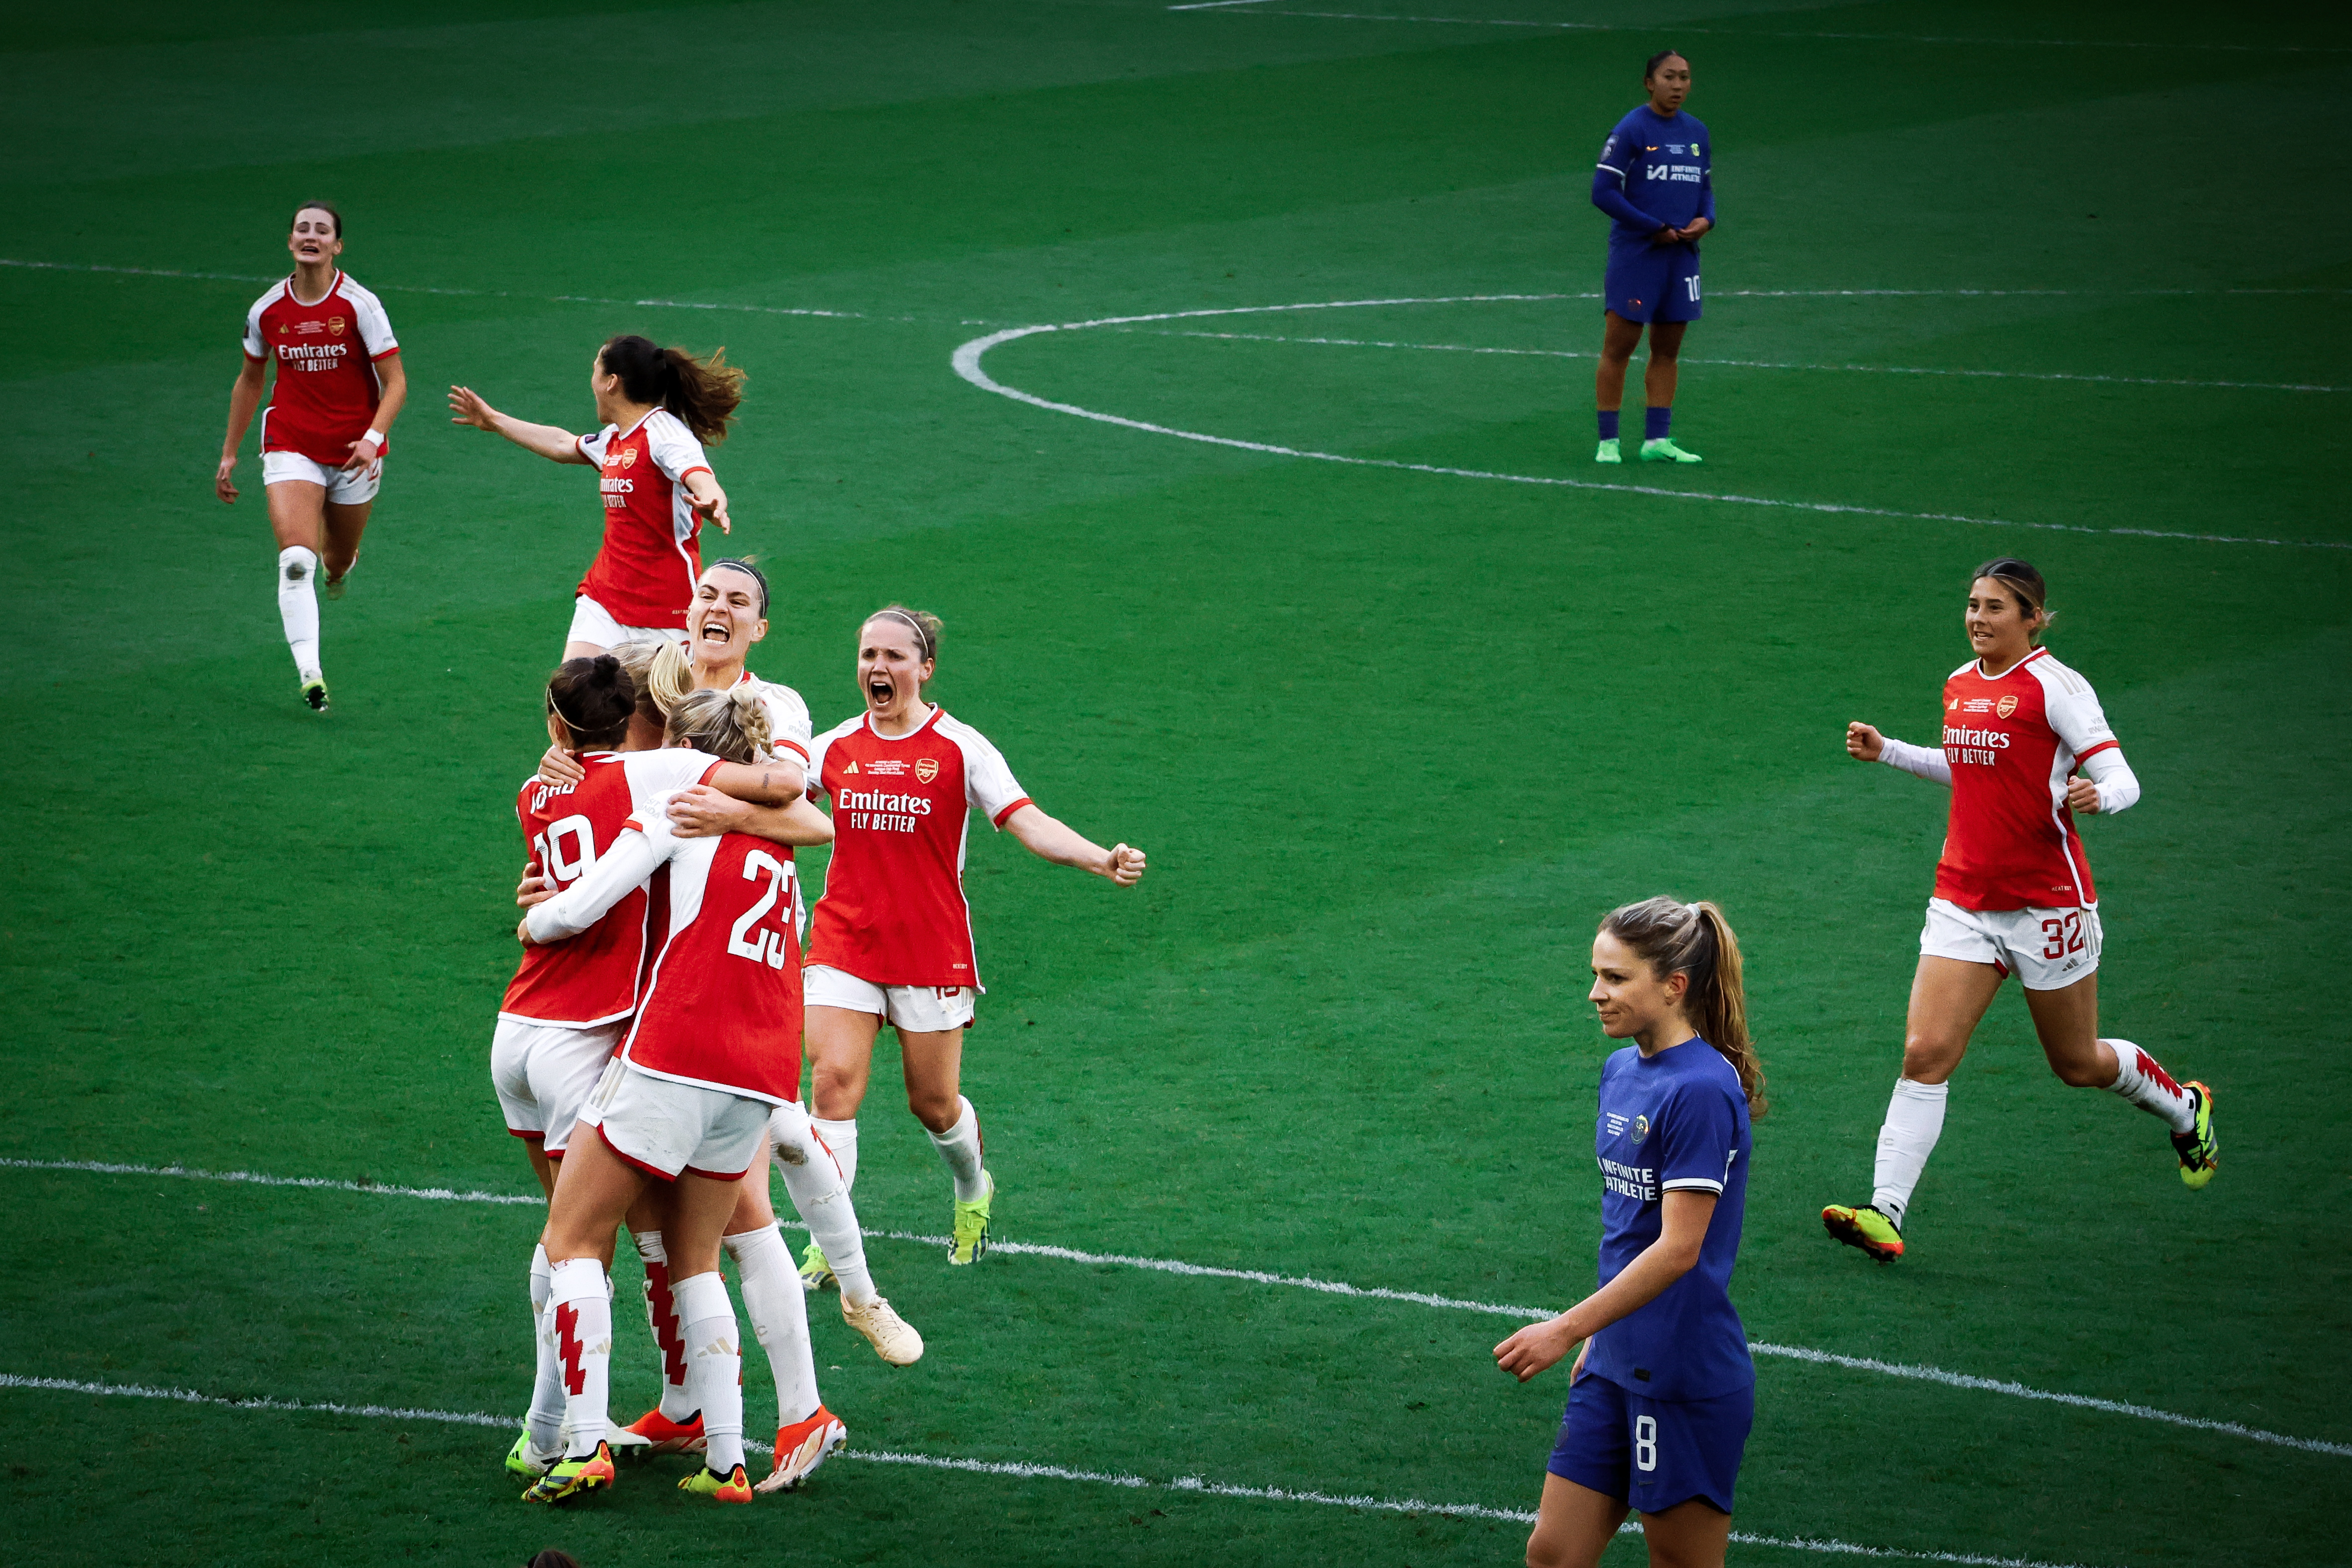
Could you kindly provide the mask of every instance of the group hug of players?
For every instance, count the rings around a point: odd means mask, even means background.
[[[731,522],[705,447],[722,439],[741,395],[739,371],[626,335],[594,351],[590,387],[600,428],[586,435],[512,419],[462,385],[448,393],[453,418],[599,476],[604,530],[543,703],[550,747],[521,792],[523,956],[501,1005],[490,1056],[495,1092],[551,1198],[529,1270],[537,1379],[507,1465],[530,1480],[525,1500],[557,1503],[616,1483],[615,1453],[698,1453],[682,1490],[729,1503],[801,1485],[847,1435],[817,1390],[805,1296],[837,1286],[844,1320],[894,1366],[919,1359],[924,1343],[876,1288],[853,1202],[859,1109],[879,1028],[898,1032],[909,1106],[930,1135],[952,1184],[951,1265],[985,1254],[995,1187],[959,1065],[981,988],[961,873],[973,810],[1044,858],[1134,885],[1146,858],[1124,843],[1104,850],[1038,809],[987,738],[924,699],[940,652],[936,618],[891,604],[853,629],[857,713],[818,736],[798,695],[746,667],[769,626],[769,584],[749,560],[700,561],[701,526]],[[1523,1381],[1580,1353],[1528,1556],[1536,1564],[1593,1564],[1631,1510],[1643,1512],[1654,1562],[1721,1563],[1754,1401],[1754,1368],[1727,1289],[1743,1227],[1751,1118],[1766,1109],[1735,934],[1717,904],[1654,898],[1612,911],[1592,943],[1591,998],[1608,1038],[1595,1134],[1603,1218],[1598,1291],[1496,1346],[1497,1364]],[[2128,809],[2140,789],[2088,683],[2042,648],[2047,585],[2028,562],[1999,557],[1969,574],[1963,624],[1972,656],[1945,681],[1937,743],[1914,746],[1853,723],[1846,750],[1947,785],[1951,801],[1869,1202],[1823,1210],[1829,1234],[1885,1263],[1901,1256],[1911,1198],[1941,1132],[1950,1076],[2002,981],[2015,972],[2053,1072],[2068,1085],[2108,1089],[2166,1123],[2183,1182],[2201,1188],[2217,1168],[2210,1091],[2172,1079],[2144,1048],[2098,1033],[2099,906],[2075,817]],[[310,706],[326,708],[313,580],[323,564],[331,598],[352,567],[405,385],[383,307],[340,271],[341,216],[317,204],[297,212],[289,242],[296,270],[252,308],[217,486],[223,499],[268,364],[278,367],[261,441],[287,636]],[[612,1257],[624,1224],[639,1255],[664,1390],[657,1406],[625,1426],[611,1419]],[[772,1371],[777,1406],[772,1469],[755,1485],[747,1470],[739,1321],[719,1268],[735,1260],[743,1310]],[[772,1164],[813,1239],[796,1266],[769,1204]],[[824,889],[811,907],[794,871],[796,847],[832,845]]]

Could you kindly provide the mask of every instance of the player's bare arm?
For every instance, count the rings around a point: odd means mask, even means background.
[[[264,392],[267,361],[247,358],[233,385],[226,434],[215,476],[215,495],[226,504],[235,504],[240,495],[232,478],[240,445],[261,403]]]
[[[1142,851],[1121,842],[1106,851],[1033,805],[1024,805],[1005,821],[1004,828],[1034,854],[1052,862],[1074,867],[1099,875],[1122,887],[1134,885],[1145,873],[1147,858]]]
[[[688,474],[682,483],[696,510],[708,521],[716,522],[723,534],[732,533],[725,492],[708,470],[704,469]]]
[[[1846,733],[1845,743],[1850,756],[1857,759],[1871,762],[1880,760],[1885,749],[1885,738],[1880,731],[1862,721],[1851,721]]]
[[[590,460],[581,452],[576,435],[557,426],[536,424],[512,418],[496,410],[469,387],[452,385],[448,397],[452,423],[470,425],[501,436],[557,463],[588,465]]]
[[[674,796],[667,810],[673,834],[680,838],[715,837],[736,831],[797,847],[830,844],[835,836],[832,820],[803,795],[783,805],[761,805],[738,799],[705,786],[697,786]]]
[[[365,468],[380,456],[393,424],[404,408],[407,393],[404,370],[400,355],[395,351],[376,363],[381,392],[372,428],[348,444],[349,456],[342,465],[343,471],[355,473]]]
[[[1719,1195],[1698,1189],[1671,1189],[1663,1194],[1660,1236],[1606,1285],[1559,1316],[1523,1328],[1496,1346],[1493,1353],[1500,1368],[1523,1383],[1566,1358],[1570,1348],[1655,1299],[1696,1266]]]

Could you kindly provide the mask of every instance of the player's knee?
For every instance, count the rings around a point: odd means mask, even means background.
[[[907,1097],[909,1110],[930,1132],[943,1134],[954,1125],[961,1116],[961,1098],[955,1092],[942,1094],[933,1091],[909,1086]]]
[[[1926,1033],[1912,1033],[1906,1037],[1904,1052],[1902,1076],[1911,1082],[1933,1084],[1945,1081],[1956,1068],[1965,1048],[1965,1043]]]

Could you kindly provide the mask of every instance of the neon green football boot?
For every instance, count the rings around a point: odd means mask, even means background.
[[[1594,461],[1598,464],[1622,464],[1622,458],[1619,438],[1600,439]]]
[[[559,1504],[593,1490],[612,1488],[616,1482],[616,1472],[608,1445],[600,1442],[593,1453],[579,1458],[566,1458],[554,1465],[520,1496],[522,1501]]]
[[[1640,450],[1640,460],[1643,462],[1671,462],[1680,464],[1699,464],[1704,460],[1698,455],[1679,448],[1669,437],[1644,440]]]
[[[983,1169],[982,1176],[989,1187],[982,1199],[971,1202],[959,1200],[954,1203],[952,1239],[950,1260],[952,1265],[970,1265],[985,1254],[989,1234],[992,1200],[996,1187],[992,1175]]]
[[[541,1451],[532,1444],[529,1431],[526,1427],[519,1436],[504,1459],[505,1467],[513,1474],[535,1480],[543,1476],[563,1455],[561,1449],[551,1452]]]
[[[1825,1207],[1822,1216],[1825,1229],[1833,1239],[1862,1250],[1880,1263],[1890,1263],[1903,1254],[1905,1248],[1899,1228],[1888,1216],[1873,1206],[1852,1207],[1833,1205]]]
[[[804,1249],[803,1258],[799,1269],[799,1276],[803,1291],[808,1293],[814,1293],[828,1288],[837,1288],[837,1280],[819,1245],[812,1240]]]
[[[314,676],[302,682],[300,692],[302,699],[313,711],[323,713],[330,709],[330,698],[326,684],[321,676]]]
[[[2218,1166],[2218,1141],[2212,1130],[2212,1092],[2207,1085],[2195,1080],[2183,1085],[2194,1097],[2196,1112],[2192,1131],[2185,1134],[2175,1134],[2170,1136],[2179,1162],[2181,1178],[2185,1186],[2195,1191],[2209,1184]]]

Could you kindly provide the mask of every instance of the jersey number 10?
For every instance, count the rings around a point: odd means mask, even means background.
[[[760,925],[760,922],[776,907],[781,896],[787,919],[791,918],[792,902],[789,896],[793,870],[790,862],[780,862],[763,851],[753,851],[745,857],[743,877],[748,880],[768,879],[763,894],[733,924],[728,945],[729,954],[765,964],[771,968],[781,969],[787,960],[787,934],[782,930]]]

